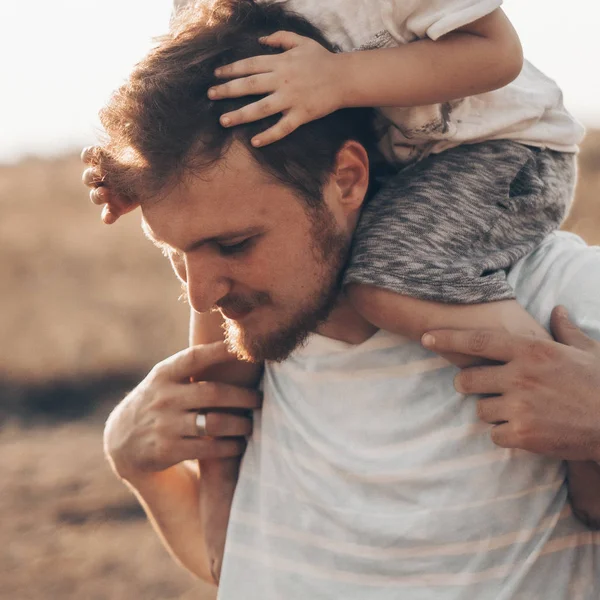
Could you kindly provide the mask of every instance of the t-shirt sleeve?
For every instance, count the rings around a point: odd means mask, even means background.
[[[407,33],[418,38],[428,38],[435,40],[448,33],[488,15],[501,6],[503,0],[417,0],[412,2],[412,8],[407,16],[406,11],[406,3],[401,0],[394,0],[394,7],[392,11],[392,19],[397,30],[405,29]]]
[[[517,264],[509,275],[508,280],[514,287],[518,301],[544,326],[548,328],[552,309],[559,304],[566,307],[572,319],[586,334],[595,339],[600,340],[600,247],[587,245],[575,235],[561,232],[552,235],[535,251]]]

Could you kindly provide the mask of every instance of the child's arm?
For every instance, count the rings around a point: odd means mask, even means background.
[[[363,317],[378,327],[407,337],[418,342],[426,332],[436,329],[469,329],[502,330],[512,334],[527,335],[538,337],[542,339],[552,339],[548,332],[514,300],[507,300],[471,305],[448,304],[418,299],[369,285],[359,284],[349,284],[345,290],[353,305]],[[464,367],[481,362],[481,359],[467,355],[442,353],[442,355],[457,366]]]
[[[341,53],[332,53],[313,40],[288,32],[278,32],[260,40],[266,45],[284,48],[285,52],[242,60],[217,70],[216,76],[232,80],[209,89],[209,98],[216,99],[262,94],[266,97],[221,117],[223,126],[232,126],[261,119],[279,113],[283,115],[277,124],[252,139],[255,146],[266,145],[284,137],[303,124],[345,107],[396,106],[406,107],[439,103],[482,93],[503,87],[518,76],[522,68],[523,58],[519,38],[504,13],[499,8],[488,15],[435,40],[423,39],[397,47]]]
[[[200,475],[202,482],[199,495],[200,509],[205,545],[211,572],[215,582],[219,582],[228,522],[239,470],[240,458],[205,460],[199,461]],[[262,371],[262,365],[238,361],[230,363],[218,365],[202,376],[206,379],[247,387],[256,387]],[[197,313],[192,308],[190,316],[190,345],[206,344],[223,339],[222,320],[220,313]]]

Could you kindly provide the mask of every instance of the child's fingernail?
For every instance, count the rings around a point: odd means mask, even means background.
[[[226,116],[222,116],[220,120],[222,125],[224,126],[228,126],[231,124],[231,120],[230,118]]]
[[[435,339],[433,335],[429,333],[426,333],[422,336],[421,341],[422,345],[426,347],[433,347],[435,344]]]
[[[259,147],[262,143],[261,139],[255,138],[251,140],[253,141],[251,142],[254,147]]]

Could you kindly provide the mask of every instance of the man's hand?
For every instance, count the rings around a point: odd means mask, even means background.
[[[456,376],[455,387],[460,393],[489,395],[478,401],[477,412],[482,420],[494,425],[491,434],[492,440],[501,447],[522,449],[570,461],[600,461],[600,344],[587,336],[570,321],[564,308],[558,307],[552,312],[551,326],[556,342],[525,336],[512,335],[502,331],[475,331],[445,330],[433,331],[423,336],[423,345],[437,353],[453,352],[486,358],[503,364],[466,368]]]
[[[162,471],[185,460],[233,457],[243,453],[245,446],[245,436],[250,434],[252,427],[250,412],[260,406],[260,396],[257,391],[221,383],[200,381],[192,383],[190,378],[201,379],[203,371],[209,367],[232,359],[223,342],[191,347],[178,353],[155,366],[149,374],[115,409],[108,419],[104,437],[105,451],[117,475],[128,481],[143,473]],[[206,414],[206,437],[198,437],[195,422],[198,411]]]
[[[336,77],[335,54],[329,51],[314,40],[286,31],[280,31],[260,39],[261,44],[285,49],[283,54],[257,56],[232,63],[216,70],[215,75],[231,81],[210,88],[208,94],[211,99],[235,98],[253,95],[266,95],[266,97],[221,117],[221,125],[228,127],[259,120],[282,112],[279,122],[251,140],[256,147],[272,143],[286,136],[303,124],[324,117],[341,107],[339,82]]]
[[[119,217],[135,209],[138,205],[138,203],[112,192],[105,182],[105,175],[96,163],[97,154],[102,150],[98,147],[87,147],[82,152],[81,159],[85,165],[92,165],[84,171],[82,178],[83,183],[90,188],[90,200],[95,204],[103,207],[101,215],[102,221],[106,224],[111,224],[117,221]]]

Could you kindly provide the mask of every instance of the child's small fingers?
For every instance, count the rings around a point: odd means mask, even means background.
[[[119,217],[119,215],[114,213],[109,205],[104,205],[101,215],[102,221],[106,224],[113,224]]]
[[[99,169],[95,167],[90,167],[84,171],[82,177],[82,181],[86,186],[90,187],[95,186],[103,182],[103,177]]]
[[[214,100],[226,98],[235,98],[253,95],[260,95],[270,93],[274,90],[274,84],[270,74],[260,74],[241,78],[234,79],[226,83],[209,88],[208,93],[209,98]]]
[[[81,160],[85,163],[88,164],[96,153],[95,146],[88,146],[83,149],[80,156]]]
[[[108,189],[103,187],[98,187],[90,190],[90,199],[93,204],[100,205],[109,203],[111,199],[110,193]]]
[[[276,124],[263,132],[252,138],[251,142],[254,147],[262,147],[280,140],[288,135],[298,128],[300,124],[295,124],[293,120],[288,117],[282,117]]]
[[[273,60],[273,55],[264,55],[262,56],[256,56],[240,60],[218,68],[214,72],[216,77],[223,78],[229,78],[245,76],[269,72],[272,70]]]
[[[308,40],[308,38],[292,32],[283,30],[280,30],[270,35],[259,38],[259,43],[269,46],[283,48],[284,50],[288,50],[298,46],[299,45]]]
[[[253,122],[279,113],[283,111],[285,107],[281,106],[277,100],[272,94],[267,97],[247,105],[238,110],[227,113],[221,116],[220,123],[225,127],[229,127],[245,123]]]

